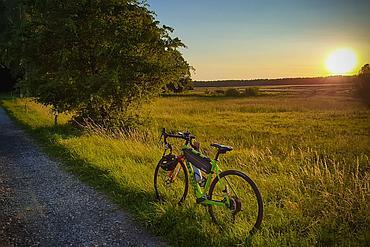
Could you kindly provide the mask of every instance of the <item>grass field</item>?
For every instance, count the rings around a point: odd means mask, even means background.
[[[83,180],[107,194],[116,202],[133,213],[136,218],[155,233],[162,236],[174,245],[187,246],[221,246],[242,244],[257,246],[310,246],[315,245],[366,246],[370,241],[370,112],[353,99],[342,95],[325,95],[301,97],[297,94],[288,96],[269,96],[237,98],[189,96],[185,97],[162,97],[144,108],[142,115],[150,116],[150,124],[129,136],[116,139],[77,130],[67,123],[69,116],[61,117],[59,126],[55,127],[49,109],[26,100],[3,99],[3,105],[13,118],[20,122],[50,155],[64,161],[66,169],[75,173]],[[196,204],[190,196],[183,207],[178,207],[156,203],[154,199],[153,184],[154,167],[162,155],[162,147],[158,143],[161,126],[176,131],[190,130],[198,139],[204,152],[213,156],[214,152],[209,145],[212,141],[234,146],[234,151],[222,157],[223,169],[232,168],[244,171],[257,183],[264,198],[265,214],[262,229],[254,236],[246,241],[237,232],[244,225],[238,225],[233,229],[221,233],[211,222],[205,207]],[[179,148],[181,142],[174,142]]]

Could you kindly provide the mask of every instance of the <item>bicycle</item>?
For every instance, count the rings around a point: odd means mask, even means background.
[[[161,137],[163,137],[165,148],[161,159],[156,166],[154,176],[154,187],[157,200],[162,201],[167,201],[180,206],[185,200],[188,193],[189,177],[191,182],[196,199],[196,203],[208,206],[208,211],[211,217],[212,221],[223,229],[233,223],[242,223],[244,228],[249,227],[248,231],[251,235],[260,227],[263,216],[263,204],[261,194],[256,184],[247,175],[240,171],[236,170],[230,170],[222,171],[219,167],[219,156],[233,150],[232,147],[216,143],[210,144],[217,149],[215,158],[211,159],[200,152],[199,147],[199,143],[193,143],[195,136],[188,132],[173,134],[167,133],[163,127]],[[181,155],[174,155],[172,152],[172,146],[167,140],[167,138],[176,138],[183,139],[185,143],[181,149]]]

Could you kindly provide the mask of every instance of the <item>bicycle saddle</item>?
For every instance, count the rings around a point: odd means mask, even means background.
[[[225,153],[229,151],[232,151],[233,149],[233,147],[220,144],[216,143],[212,143],[211,146],[217,148],[219,151],[219,153]]]

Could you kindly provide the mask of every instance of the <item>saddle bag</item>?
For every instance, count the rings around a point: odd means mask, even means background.
[[[190,163],[204,172],[208,174],[210,173],[212,168],[211,159],[203,155],[195,150],[191,148],[185,148],[183,150],[186,160],[190,162]]]

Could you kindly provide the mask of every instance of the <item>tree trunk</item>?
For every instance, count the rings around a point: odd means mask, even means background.
[[[58,123],[58,113],[55,113],[54,116],[54,125],[56,126]]]

